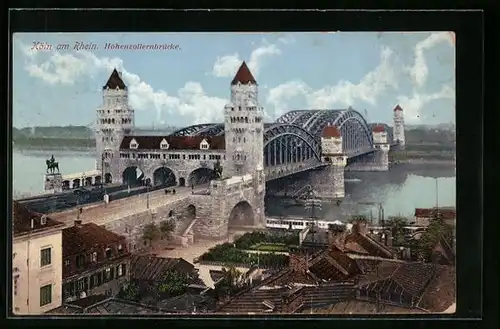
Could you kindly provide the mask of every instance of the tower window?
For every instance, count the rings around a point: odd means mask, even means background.
[[[243,137],[243,143],[246,143],[246,139],[247,138]]]
[[[236,137],[233,137],[233,143],[236,143]]]
[[[248,123],[248,117],[245,117],[245,123]]]

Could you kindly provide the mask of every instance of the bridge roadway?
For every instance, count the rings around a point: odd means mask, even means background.
[[[267,167],[264,168],[264,170],[266,181],[268,181],[288,176],[294,174],[329,165],[323,162],[319,162],[315,160],[311,160],[298,163],[289,163]]]
[[[176,193],[165,194],[164,189],[157,190],[133,196],[112,201],[107,204],[102,201],[80,207],[75,207],[65,211],[47,214],[50,218],[64,223],[68,226],[72,226],[77,217],[80,208],[83,208],[79,218],[84,223],[93,222],[99,225],[103,225],[109,222],[130,216],[147,210],[152,209],[171,203],[178,202],[192,195],[192,187],[175,187]],[[208,190],[209,184],[195,186],[194,192],[199,193]],[[148,207],[148,194],[149,196],[149,209]]]

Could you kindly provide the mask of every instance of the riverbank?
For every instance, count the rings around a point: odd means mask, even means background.
[[[456,163],[454,159],[444,159],[422,158],[412,158],[414,159],[410,159],[396,160],[391,163],[392,166],[403,165],[403,164],[422,165],[437,165],[452,166],[456,166]]]

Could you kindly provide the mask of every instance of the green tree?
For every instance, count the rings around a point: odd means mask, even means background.
[[[175,271],[167,271],[164,275],[161,282],[158,287],[158,291],[162,293],[166,293],[171,296],[176,296],[180,295],[184,293],[191,280],[187,274],[182,273]]]
[[[243,287],[242,277],[243,279],[243,273],[238,270],[233,266],[229,266],[231,267],[221,269],[223,273],[223,278],[219,284],[218,287],[222,292],[226,294],[230,294],[234,293]]]
[[[126,286],[121,288],[118,294],[119,297],[126,300],[134,301],[138,301],[140,300],[140,296],[139,287],[134,283],[130,283]]]
[[[418,258],[425,261],[429,261],[435,246],[436,246],[440,239],[442,238],[449,243],[451,243],[453,238],[453,228],[449,225],[443,222],[441,218],[436,217],[431,220],[429,225],[423,233],[419,240],[417,241],[415,250]]]
[[[149,244],[150,244],[159,237],[160,232],[158,228],[155,223],[148,223],[150,224],[146,224],[143,228],[143,238],[144,240],[149,242]]]
[[[175,227],[175,222],[172,220],[165,220],[161,222],[160,225],[159,229],[162,235],[162,237],[166,237],[170,238],[172,233],[174,232],[176,225]]]
[[[407,225],[408,219],[402,216],[390,216],[389,218],[388,216],[387,226],[391,227],[391,231],[393,238],[393,243],[395,246],[399,246],[405,244],[404,233],[404,227]]]

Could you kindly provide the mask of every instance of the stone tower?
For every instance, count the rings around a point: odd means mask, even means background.
[[[103,103],[101,108],[97,109],[97,117],[95,133],[96,139],[96,169],[101,170],[104,164],[103,177],[109,177],[106,182],[119,181],[120,177],[111,177],[111,168],[116,167],[113,163],[119,161],[119,150],[120,144],[124,136],[130,133],[134,126],[134,110],[129,107],[128,102],[128,92],[127,87],[122,79],[121,73],[114,69],[107,82],[103,87]]]
[[[347,156],[343,153],[342,136],[339,130],[334,125],[327,125],[324,129],[321,139],[322,157],[322,161],[329,164],[329,166],[323,169],[317,177],[314,188],[318,191],[318,196],[325,199],[337,199],[345,197],[344,174],[344,169],[347,163]]]
[[[388,138],[387,133],[383,125],[375,125],[372,130],[373,140],[374,146],[379,150],[374,154],[375,158],[375,166],[372,170],[379,171],[385,171],[389,170],[388,154],[390,149],[390,145],[388,143]]]
[[[393,127],[394,129],[393,134],[394,142],[399,144],[400,148],[404,148],[405,144],[404,120],[404,118],[403,109],[398,105],[394,108],[393,123]]]
[[[258,101],[258,84],[244,61],[237,72],[231,83],[231,92],[230,103],[225,106],[224,116],[225,126],[225,134],[226,162],[224,168],[225,176],[239,176],[247,174],[257,175],[257,171],[263,170],[263,142],[264,124],[263,120],[264,112]]]

